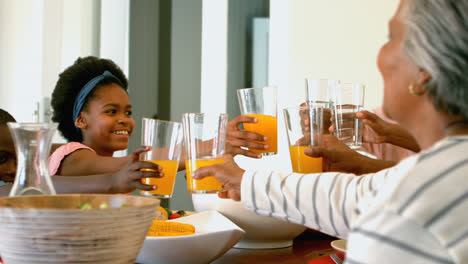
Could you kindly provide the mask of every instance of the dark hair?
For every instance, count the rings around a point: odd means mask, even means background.
[[[82,110],[86,108],[90,100],[94,98],[97,87],[114,83],[117,84],[127,91],[128,81],[120,67],[110,60],[89,56],[90,57],[78,58],[71,66],[66,69],[59,75],[59,79],[52,94],[51,104],[53,109],[52,121],[58,122],[58,129],[65,138],[69,141],[82,142],[82,132],[76,129],[73,118],[73,109],[75,98],[84,85],[96,76],[102,75],[105,71],[109,71],[120,80],[120,84],[113,77],[106,77],[99,82],[86,98]]]
[[[6,125],[7,122],[16,122],[16,121],[13,116],[6,111],[0,108],[0,125]]]

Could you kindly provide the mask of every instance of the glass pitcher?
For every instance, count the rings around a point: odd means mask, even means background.
[[[10,123],[8,125],[14,141],[17,155],[17,168],[15,180],[9,196],[42,195],[52,195],[56,193],[49,175],[48,166],[48,161],[52,137],[57,127],[56,123]]]

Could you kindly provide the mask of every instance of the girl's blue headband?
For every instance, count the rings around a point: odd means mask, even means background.
[[[106,70],[103,74],[95,77],[86,83],[83,87],[79,92],[74,102],[73,111],[73,122],[75,122],[79,115],[85,103],[86,99],[86,98],[89,94],[96,86],[99,82],[101,82],[104,78],[109,77],[115,80],[118,84],[122,86],[122,84],[120,80],[114,75],[110,72]],[[78,126],[77,129],[79,130]]]

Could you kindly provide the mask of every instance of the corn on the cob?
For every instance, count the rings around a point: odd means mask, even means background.
[[[195,228],[193,225],[182,223],[166,221],[158,220],[153,220],[152,224],[148,233],[148,236],[165,236],[160,234],[185,233],[180,235],[182,235],[186,234],[186,235],[195,233]],[[175,235],[170,235],[173,236]]]
[[[178,236],[184,236],[196,234],[192,232],[154,232],[150,231],[148,234],[148,236],[157,237],[161,237]]]

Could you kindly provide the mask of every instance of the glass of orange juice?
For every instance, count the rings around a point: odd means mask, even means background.
[[[321,135],[325,134],[329,127],[324,127],[324,123],[323,114],[326,108],[313,106],[303,106],[303,107],[284,108],[284,116],[288,137],[291,162],[294,173],[318,173],[323,171],[322,158],[313,158],[304,154],[304,150],[309,147],[321,145]]]
[[[192,172],[201,167],[224,163],[223,155],[225,151],[226,128],[228,119],[228,114],[202,113],[184,113],[182,122],[184,133],[184,139],[186,158],[186,171],[188,192],[192,194],[197,194],[218,193],[223,191],[223,187],[221,183],[212,176],[209,176],[199,180],[192,179]]]
[[[241,114],[258,118],[258,123],[244,123],[243,126],[245,131],[255,132],[267,137],[267,142],[257,142],[260,143],[265,143],[268,145],[268,149],[261,150],[251,149],[252,152],[260,153],[264,156],[274,155],[277,154],[277,88],[273,86],[266,86],[268,87],[254,88],[246,88],[237,90],[238,99],[240,107]]]
[[[172,197],[182,146],[183,132],[181,123],[147,118],[143,118],[141,144],[147,146],[151,146],[151,150],[145,152],[140,155],[140,160],[152,162],[162,167],[163,177],[159,178],[142,178],[141,183],[149,185],[156,185],[158,189],[151,191],[144,191],[140,190],[140,193],[147,196],[155,196],[161,198],[168,198]]]

